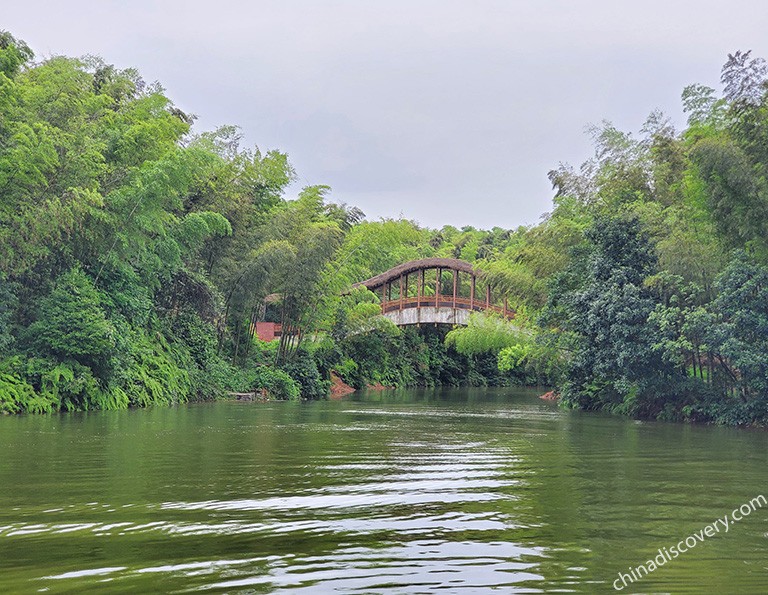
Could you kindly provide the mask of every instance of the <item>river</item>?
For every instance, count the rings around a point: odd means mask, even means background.
[[[0,593],[145,593],[154,592],[303,593],[426,593],[549,592],[622,593],[768,593],[768,506],[754,511],[676,557],[625,588],[617,578],[758,496],[768,493],[768,433],[757,431],[646,422],[561,410],[525,389],[453,390],[364,393],[340,401],[250,403],[220,402],[161,409],[0,418]]]

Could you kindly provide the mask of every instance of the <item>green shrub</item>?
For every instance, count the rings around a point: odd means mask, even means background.
[[[9,351],[14,341],[14,338],[11,332],[11,321],[13,311],[17,305],[15,296],[10,285],[0,272],[0,355]]]
[[[172,318],[170,325],[170,331],[177,343],[183,344],[191,359],[187,367],[192,388],[196,396],[203,399],[216,397],[225,391],[238,391],[249,390],[244,382],[246,377],[239,369],[223,359],[218,352],[218,342],[215,329],[212,324],[202,319],[198,313],[189,307],[185,307]]]
[[[335,372],[343,379],[346,381],[355,377],[357,373],[359,366],[355,361],[348,357],[346,357],[339,362],[335,368]]]
[[[102,377],[107,375],[108,363],[115,346],[115,328],[107,319],[101,305],[100,297],[90,277],[77,267],[61,276],[51,294],[40,303],[38,320],[29,327],[27,332],[36,348],[45,354],[53,356],[60,360],[73,360],[91,369]]]
[[[77,410],[102,409],[117,409],[127,407],[127,401],[120,395],[103,388],[94,375],[91,369],[74,360],[58,361],[52,358],[31,358],[26,365],[26,372],[29,382],[35,386],[38,394],[43,400],[50,403],[54,409]]]
[[[187,370],[191,362],[191,357],[184,358],[184,351],[180,346],[171,346],[161,334],[157,333],[151,338],[144,334],[137,334],[131,346],[131,355],[129,367],[122,371],[118,388],[127,396],[129,405],[144,407],[157,404],[174,404],[187,401],[192,390],[190,375]],[[178,361],[183,358],[187,361]]]
[[[445,338],[446,345],[454,347],[460,354],[469,355],[491,352],[497,353],[504,348],[524,342],[524,334],[522,330],[501,317],[490,314],[475,313],[470,314],[469,325],[457,328],[449,332]]]
[[[15,413],[24,412],[35,413],[50,412],[54,410],[56,403],[52,400],[38,395],[31,384],[23,377],[21,357],[15,357],[0,361],[0,413]]]
[[[256,370],[251,382],[251,388],[257,390],[264,390],[269,397],[281,400],[298,400],[301,396],[301,387],[288,373],[280,369],[263,366],[259,366]]]
[[[308,352],[302,350],[297,353],[293,359],[282,366],[282,369],[300,386],[301,392],[301,398],[312,400],[327,398],[330,382],[322,379],[314,360]]]

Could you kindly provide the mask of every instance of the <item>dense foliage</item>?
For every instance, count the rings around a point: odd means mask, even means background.
[[[554,208],[538,225],[510,230],[426,229],[408,220],[366,221],[360,209],[330,202],[328,186],[305,187],[294,201],[284,197],[296,177],[285,153],[242,148],[236,127],[195,134],[192,117],[175,107],[158,84],[146,84],[135,70],[119,70],[97,58],[54,57],[38,62],[25,44],[6,32],[0,33],[0,412],[33,412],[171,404],[234,392],[260,391],[274,398],[325,398],[333,371],[352,386],[548,384],[558,386],[564,405],[650,417],[744,424],[764,422],[768,417],[768,95],[765,62],[741,51],[731,56],[722,71],[723,95],[697,84],[683,90],[688,127],[678,133],[661,113],[652,112],[637,138],[605,122],[591,129],[596,155],[578,169],[562,164],[549,174],[555,190]],[[473,315],[467,328],[396,328],[379,314],[378,297],[350,285],[412,258],[449,257],[471,261],[517,313],[514,325],[491,315]],[[282,323],[282,339],[266,344],[255,337],[254,324],[262,319]]]
[[[339,297],[351,283],[409,257],[449,250],[433,234],[407,221],[363,222],[359,209],[329,202],[327,186],[305,187],[292,202],[283,196],[296,177],[284,153],[241,148],[238,129],[230,127],[195,135],[192,118],[175,107],[158,84],[146,84],[135,70],[119,70],[97,58],[75,59],[55,57],[34,63],[32,50],[8,33],[0,33],[0,411],[8,412],[143,406],[214,397],[229,391],[261,391],[275,398],[325,398],[331,369],[349,370],[348,380],[360,386],[373,381],[388,384],[464,382],[475,368],[432,333],[402,333],[379,318],[374,296]],[[264,318],[282,323],[284,334],[278,344],[264,344],[255,339],[253,323]],[[418,347],[411,358],[402,355],[405,342]],[[475,374],[475,383],[496,382]],[[376,361],[379,350],[392,356]]]
[[[555,214],[563,202],[575,199],[590,222],[581,239],[570,250],[569,262],[551,278],[549,299],[540,316],[541,335],[562,352],[566,364],[561,382],[563,402],[574,407],[611,410],[638,416],[671,419],[711,420],[737,424],[763,423],[768,417],[766,288],[768,256],[766,175],[767,171],[768,91],[765,62],[740,51],[730,56],[722,72],[725,96],[717,98],[714,90],[694,84],[683,91],[683,104],[689,115],[688,129],[677,134],[662,115],[654,112],[647,121],[640,140],[616,130],[608,123],[594,130],[597,149],[595,157],[577,172],[565,165],[549,174],[558,192]]]

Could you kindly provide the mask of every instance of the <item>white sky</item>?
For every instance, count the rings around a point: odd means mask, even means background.
[[[607,118],[624,130],[637,130],[653,108],[661,108],[681,127],[680,93],[685,85],[696,82],[719,88],[719,71],[729,52],[752,49],[754,55],[768,58],[768,3],[759,1],[491,0],[265,0],[259,1],[29,0],[2,3],[0,26],[25,41],[41,56],[97,54],[120,68],[137,67],[148,82],[158,80],[181,109],[198,115],[197,131],[234,123],[242,128],[246,144],[288,152],[303,185],[324,183],[333,187],[332,200],[360,206],[370,218],[406,216],[434,228],[444,224],[513,227],[536,222],[551,206],[552,191],[546,173],[563,160],[577,165],[592,154],[584,126]]]

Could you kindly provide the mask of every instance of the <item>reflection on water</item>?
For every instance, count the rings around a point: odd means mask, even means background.
[[[610,592],[617,573],[647,560],[660,547],[670,545],[766,489],[766,433],[649,423],[562,411],[523,390],[454,391],[376,393],[342,401],[311,403],[214,403],[174,409],[0,419],[0,592],[335,592],[388,593],[477,592]],[[768,512],[757,512],[727,534],[711,540],[636,584],[643,592],[766,592],[768,583],[765,555]]]

